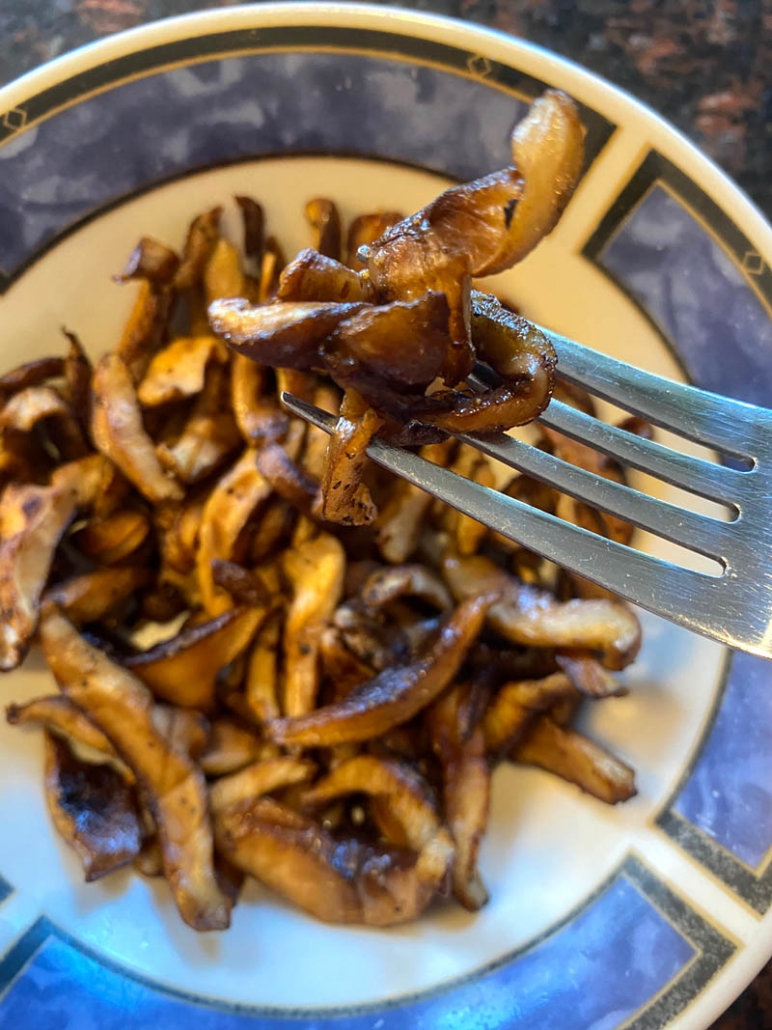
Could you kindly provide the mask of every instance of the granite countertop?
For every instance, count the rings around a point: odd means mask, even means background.
[[[454,16],[517,35],[565,55],[628,90],[670,120],[714,160],[749,194],[767,217],[772,219],[772,0],[418,0],[401,5]],[[82,43],[158,18],[216,6],[235,6],[232,0],[133,0],[0,0],[0,84]],[[772,962],[712,1029],[715,1030],[772,1030]]]

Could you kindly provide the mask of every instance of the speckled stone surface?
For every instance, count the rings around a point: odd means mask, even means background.
[[[427,11],[455,16],[526,38],[586,66],[636,95],[675,124],[744,188],[768,218],[772,218],[772,0],[431,0],[419,0],[411,6]],[[162,17],[218,6],[206,0],[0,0],[0,84],[9,80],[62,53],[100,37]],[[772,962],[715,1026],[712,1030],[772,1030]],[[218,0],[220,6],[235,6],[236,0]]]

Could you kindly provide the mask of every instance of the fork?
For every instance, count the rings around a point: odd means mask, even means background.
[[[366,450],[372,460],[520,545],[677,624],[738,650],[772,659],[772,411],[673,382],[597,352],[555,332],[539,327],[556,347],[560,377],[660,427],[738,460],[731,465],[704,460],[616,427],[554,399],[539,419],[542,423],[621,462],[696,495],[723,504],[730,512],[729,521],[694,511],[582,469],[507,434],[486,435],[458,434],[458,439],[513,468],[550,484],[560,491],[719,563],[719,575],[682,566],[611,540],[424,460],[418,455],[375,438]],[[335,428],[336,417],[286,392],[281,399],[289,410],[330,434]],[[479,367],[469,383],[479,389],[490,383],[490,372]]]

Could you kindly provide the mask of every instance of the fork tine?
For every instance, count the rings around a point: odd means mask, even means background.
[[[587,444],[629,466],[651,474],[664,481],[683,488],[703,497],[718,501],[731,501],[743,487],[742,479],[752,473],[723,466],[688,455],[606,423],[554,398],[538,421],[574,439]]]
[[[539,327],[552,342],[558,355],[558,373],[564,378],[662,427],[722,452],[749,459],[754,459],[753,449],[749,449],[748,431],[759,425],[759,409],[742,402],[708,393],[691,386],[674,382],[633,367],[575,342],[555,332]],[[772,414],[767,413],[767,422],[772,424]]]
[[[699,621],[714,603],[712,596],[720,579],[672,564],[597,535],[429,462],[412,452],[400,449],[376,439],[368,446],[367,453],[373,460],[492,529],[572,571],[589,579],[625,598],[668,617],[679,624],[704,633]],[[282,402],[289,410],[327,432],[334,431],[337,418],[288,393],[282,393]]]
[[[667,539],[710,557],[726,558],[727,528],[729,524],[652,497],[645,493],[597,475],[515,438],[502,434],[486,437],[458,434],[458,438],[488,455],[583,501]]]

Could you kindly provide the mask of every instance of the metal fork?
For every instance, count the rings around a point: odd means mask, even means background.
[[[717,576],[673,563],[597,535],[424,460],[416,454],[374,439],[366,451],[374,461],[494,530],[558,564],[671,621],[738,650],[772,658],[772,412],[646,373],[541,327],[558,353],[558,373],[563,379],[683,437],[741,461],[730,466],[687,455],[605,423],[554,399],[539,421],[623,463],[704,498],[723,503],[731,514],[728,522],[655,498],[641,491],[598,476],[508,435],[484,436],[459,434],[458,438],[498,460],[591,505],[718,562],[722,570]],[[281,397],[287,408],[327,432],[333,432],[337,418],[285,392]]]

